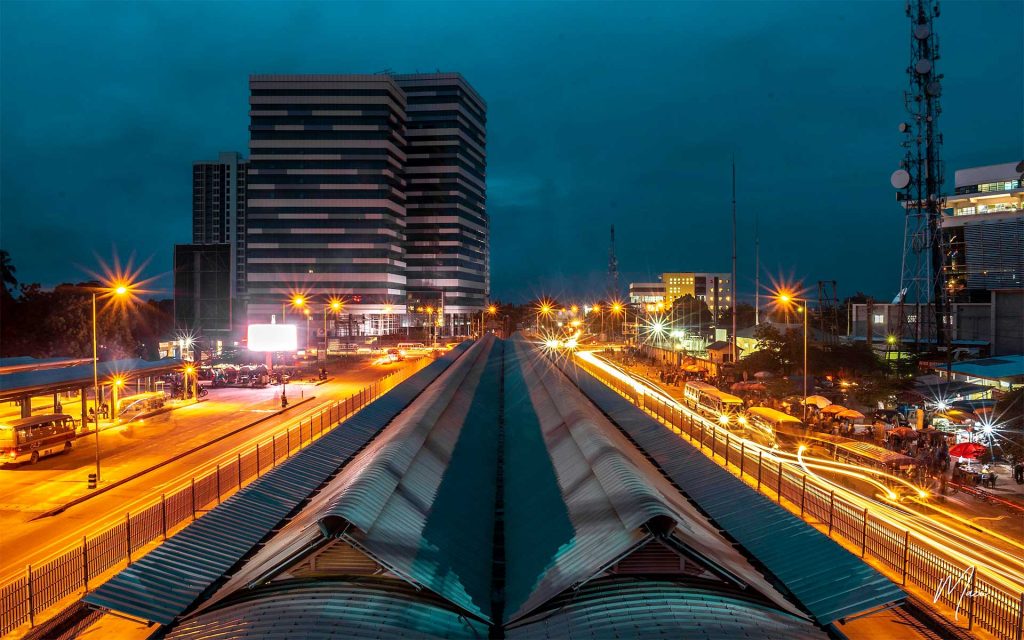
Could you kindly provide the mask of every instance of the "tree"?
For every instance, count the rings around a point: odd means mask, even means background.
[[[756,311],[753,305],[745,303],[738,303],[736,306],[737,328],[741,329],[754,326],[756,318]],[[720,313],[717,321],[719,326],[731,327],[732,319],[732,308],[723,308]]]
[[[9,252],[5,250],[0,249],[0,281],[2,281],[4,292],[8,294],[17,287],[18,283],[16,276],[16,268],[12,263]]]
[[[697,299],[690,293],[674,299],[673,304],[674,326],[692,332],[698,332],[702,333],[712,324],[714,319],[710,310],[705,302]]]

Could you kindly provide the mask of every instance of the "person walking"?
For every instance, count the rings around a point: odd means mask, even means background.
[[[1024,485],[1024,461],[1018,460],[1014,466],[1013,470],[1013,474],[1015,482],[1019,485]]]

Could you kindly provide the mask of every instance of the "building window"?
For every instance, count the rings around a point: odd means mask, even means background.
[[[880,324],[884,322],[884,315],[880,314],[874,314],[873,319],[874,323],[876,324]]]

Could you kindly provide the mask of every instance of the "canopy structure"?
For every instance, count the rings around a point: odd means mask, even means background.
[[[294,637],[431,637],[590,638],[650,636],[713,638],[823,638],[830,622],[901,598],[903,592],[802,521],[757,494],[636,408],[615,404],[604,392],[615,394],[581,372],[566,374],[524,340],[502,341],[490,336],[440,359],[207,514],[85,598],[93,606],[166,625],[161,634],[174,639]]]

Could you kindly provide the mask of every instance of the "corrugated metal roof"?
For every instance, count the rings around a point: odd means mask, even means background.
[[[296,638],[308,639],[331,638],[362,639],[423,638],[488,638],[488,625],[464,616],[439,599],[400,583],[389,583],[319,580],[274,584],[252,591],[239,600],[183,621],[167,636],[169,640]]]
[[[516,620],[565,591],[598,576],[611,565],[649,540],[654,534],[669,535],[704,560],[707,565],[752,588],[793,613],[798,612],[751,564],[724,539],[706,517],[699,513],[617,429],[562,374],[523,340],[514,341],[515,364],[506,371],[506,385],[515,384],[516,393],[530,400],[533,419],[516,423],[506,412],[507,439],[538,427],[550,458],[558,491],[565,506],[571,528],[540,525],[543,518],[509,519],[506,523],[507,562],[511,568],[519,562],[515,554],[525,550],[538,573],[517,576],[517,581],[507,586],[506,620]],[[522,497],[520,493],[506,492],[506,505],[509,512]],[[536,560],[534,546],[550,550],[544,565]],[[520,472],[511,463],[505,467],[509,476]]]
[[[581,390],[630,436],[688,496],[722,528],[779,579],[800,603],[823,625],[866,610],[903,599],[906,595],[895,584],[806,523],[760,494],[753,491],[746,484],[584,371],[576,369],[572,372]]]
[[[93,379],[93,367],[91,361],[85,364],[63,367],[19,371],[0,376],[0,395],[7,397],[22,393],[44,388],[74,385],[91,386]],[[156,361],[148,361],[140,359],[128,359],[100,362],[97,366],[98,379],[103,382],[115,374],[129,377],[160,371],[168,371],[181,366],[182,361],[176,358],[166,358]]]
[[[318,488],[470,347],[470,343],[464,343],[348,419],[342,428],[335,429],[237,493],[223,503],[85,597],[87,603],[167,625],[192,605]]]
[[[505,637],[511,640],[545,640],[554,638],[593,639],[654,637],[716,640],[753,639],[820,640],[828,636],[807,620],[767,606],[734,591],[716,590],[713,585],[703,584],[690,585],[654,580],[603,579],[591,583],[579,590],[559,597],[534,614],[506,630]]]
[[[494,384],[503,351],[491,336],[437,379],[430,392],[419,397],[337,475],[203,605],[200,611],[216,606],[219,601],[278,576],[288,577],[287,570],[318,550],[327,538],[340,538],[365,552],[396,576],[441,595],[466,611],[485,619],[490,615],[490,574],[495,466],[494,447],[480,451],[467,426],[484,411],[498,412],[498,386]],[[479,521],[487,525],[479,536],[471,523]],[[469,497],[488,483],[479,500],[469,501]],[[463,506],[457,515],[451,512],[453,500]],[[462,474],[460,467],[465,463],[472,467]],[[489,430],[493,421],[476,427]]]

